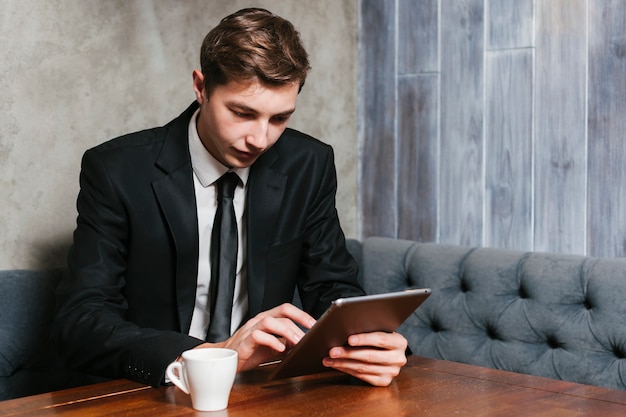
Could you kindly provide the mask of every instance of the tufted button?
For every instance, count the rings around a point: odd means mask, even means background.
[[[430,327],[433,332],[439,332],[443,329],[442,328],[440,324],[437,320],[432,320],[430,324]]]
[[[547,337],[546,342],[551,349],[558,349],[562,347],[562,345],[555,336],[552,335]]]
[[[486,329],[487,335],[490,339],[494,340],[498,340],[499,338],[498,332],[493,324],[490,323],[486,325]]]
[[[467,281],[464,275],[461,277],[460,288],[463,293],[465,293],[469,292],[470,289]]]
[[[611,349],[616,358],[621,359],[626,359],[626,351],[624,350],[624,346],[611,345]]]
[[[585,309],[590,310],[594,307],[589,299],[590,298],[585,298],[583,304],[585,308]]]
[[[525,288],[521,285],[518,292],[519,296],[521,299],[525,299],[529,298],[528,294]]]

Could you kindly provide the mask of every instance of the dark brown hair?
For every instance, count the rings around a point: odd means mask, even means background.
[[[205,79],[205,89],[209,95],[217,85],[224,85],[231,81],[244,81],[257,79],[262,83],[272,85],[282,85],[290,83],[298,83],[301,90],[310,68],[307,53],[302,44],[299,34],[290,22],[264,9],[256,8],[247,8],[225,17],[219,24],[207,34],[202,44],[200,57],[201,69]]]

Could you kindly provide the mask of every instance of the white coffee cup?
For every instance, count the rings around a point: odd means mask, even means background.
[[[171,363],[166,370],[166,374],[170,381],[184,392],[191,395],[191,400],[193,408],[199,411],[215,411],[227,408],[230,393],[236,375],[238,356],[237,351],[223,348],[203,348],[194,349],[183,352],[181,361]]]

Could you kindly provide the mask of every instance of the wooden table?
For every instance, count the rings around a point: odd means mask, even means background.
[[[390,387],[382,388],[367,386],[336,372],[273,382],[267,380],[267,370],[249,372],[238,375],[230,398],[229,409],[219,412],[197,412],[192,409],[189,397],[174,387],[151,388],[125,380],[115,381],[0,402],[0,416],[48,416],[52,415],[81,416],[268,416],[470,416],[534,416],[603,416],[626,416],[626,392],[536,377],[421,357],[411,357],[408,364]]]

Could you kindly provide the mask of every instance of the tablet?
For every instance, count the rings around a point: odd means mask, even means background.
[[[414,310],[418,308],[431,293],[431,289],[416,289],[397,292],[336,299],[315,324],[293,348],[289,351],[271,374],[269,379],[279,379],[333,370],[322,365],[322,359],[328,356],[329,348],[347,345],[348,335],[378,331],[391,332],[395,331],[399,326]]]

